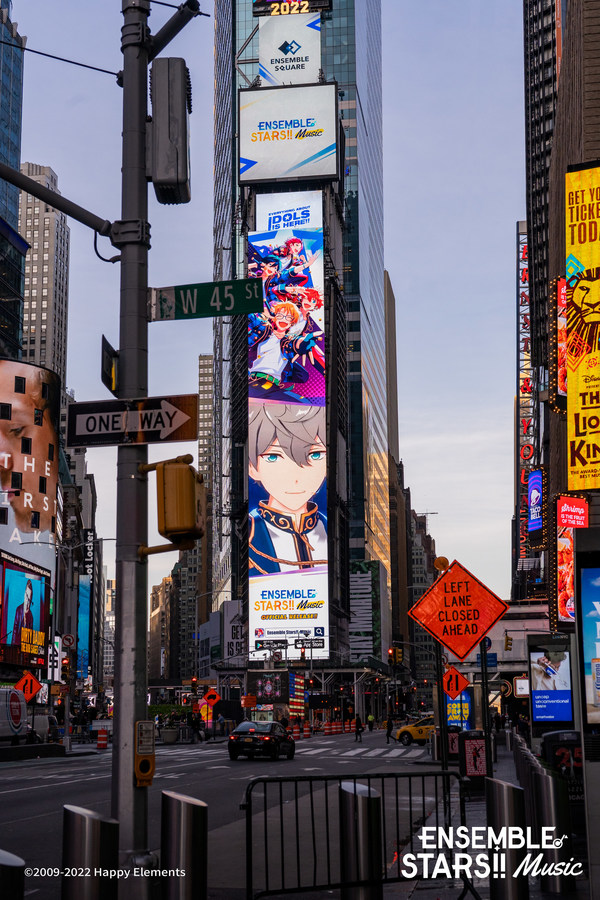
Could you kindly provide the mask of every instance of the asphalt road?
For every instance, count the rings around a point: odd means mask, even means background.
[[[161,790],[170,790],[202,800],[208,805],[209,831],[209,886],[212,897],[235,898],[244,896],[244,813],[239,809],[247,785],[253,778],[277,775],[291,777],[306,775],[371,774],[402,771],[409,765],[416,771],[431,768],[425,748],[413,745],[407,748],[393,743],[387,746],[384,731],[365,732],[362,743],[356,743],[352,734],[298,741],[295,760],[228,760],[226,741],[192,745],[157,746],[156,773],[149,793],[149,848],[155,851],[159,849]],[[57,759],[4,763],[0,765],[0,849],[21,856],[33,870],[55,870],[61,866],[62,844],[62,806],[71,803],[110,816],[111,749],[91,755]],[[26,896],[41,900],[59,900],[61,878],[51,872],[41,872],[26,879]]]

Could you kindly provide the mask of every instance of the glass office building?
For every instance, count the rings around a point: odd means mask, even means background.
[[[0,179],[0,356],[16,357],[20,354],[22,333],[24,266],[27,243],[18,235],[19,189]],[[19,36],[16,25],[11,22],[12,5],[11,0],[0,0],[0,115],[0,161],[19,171],[20,165],[23,80],[23,53],[24,39]]]
[[[337,80],[345,136],[344,181],[344,211],[346,226],[342,280],[349,311],[347,356],[350,414],[349,478],[350,482],[350,554],[357,559],[379,559],[390,571],[388,453],[386,402],[382,142],[381,0],[333,0],[332,9],[322,14],[322,65],[325,81]],[[238,574],[244,572],[247,510],[245,485],[247,424],[245,349],[247,340],[246,323],[216,318],[214,329],[215,387],[215,420],[220,424],[222,437],[215,451],[213,566],[213,587],[216,604],[239,594]],[[246,213],[237,183],[237,90],[252,85],[258,75],[258,19],[252,15],[252,0],[234,0],[215,4],[215,121],[214,278],[244,277],[245,249],[240,227]]]

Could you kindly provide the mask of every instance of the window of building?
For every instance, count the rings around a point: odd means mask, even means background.
[[[4,525],[7,524],[8,520],[8,509],[5,507],[0,507],[0,525]]]
[[[21,490],[22,486],[22,473],[12,472],[11,475],[11,488],[14,490]]]
[[[21,453],[25,455],[31,455],[32,451],[32,438],[21,437]]]
[[[11,420],[12,406],[11,404],[4,403],[0,403],[0,419],[7,420]]]
[[[34,529],[39,529],[40,527],[40,513],[38,512],[32,512],[31,517],[31,527]]]
[[[43,424],[43,410],[39,409],[34,409],[34,424],[41,427]]]

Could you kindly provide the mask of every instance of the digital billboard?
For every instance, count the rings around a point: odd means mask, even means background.
[[[556,576],[552,600],[551,619],[552,629],[558,622],[562,625],[569,624],[574,627],[575,621],[574,555],[574,528],[588,528],[588,501],[583,498],[568,496],[557,496],[556,501],[556,559],[554,565]]]
[[[50,592],[50,575],[49,571],[5,552],[0,552],[0,661],[20,665],[46,666],[46,658],[50,620],[49,612]]]
[[[275,86],[287,84],[309,84],[318,82],[321,65],[321,17],[319,13],[308,15],[299,15],[292,18],[278,16],[261,18],[259,29],[259,74],[264,85]]]
[[[569,491],[596,489],[600,487],[600,444],[597,439],[600,432],[600,358],[599,353],[600,323],[600,248],[598,224],[595,211],[600,205],[600,169],[593,167],[574,167],[566,173],[566,257],[567,300],[567,458]]]
[[[321,229],[323,225],[323,196],[321,191],[310,191],[296,192],[257,194],[256,199],[256,228],[257,232],[263,231],[267,232],[280,230],[284,228],[316,228]]]
[[[56,549],[55,545],[57,528],[59,447],[57,433],[60,409],[60,382],[58,376],[46,369],[14,360],[0,359],[0,549],[47,569],[54,580]]]
[[[528,480],[531,469],[535,466],[535,412],[532,377],[531,350],[531,325],[528,256],[528,239],[525,222],[517,222],[516,248],[517,288],[516,296],[518,331],[517,379],[516,388],[517,392],[516,489],[516,510],[518,521],[518,555],[517,566],[521,567],[532,555],[531,535],[536,536],[535,532],[528,528]]]
[[[580,571],[579,590],[580,609],[579,613],[580,657],[585,693],[581,703],[586,726],[597,728],[600,724],[600,567],[582,567]]]
[[[291,16],[306,14],[316,11],[331,9],[331,0],[288,0],[282,0],[252,0],[252,4],[253,14],[261,16],[283,17],[287,18]]]
[[[322,229],[297,227],[250,233],[248,240],[248,277],[262,278],[264,312],[248,316],[248,386],[249,408],[248,450],[249,546],[249,659],[261,659],[275,641],[288,659],[299,659],[304,646],[306,660],[328,658],[329,644],[326,448],[323,233]]]
[[[570,654],[567,644],[559,645],[549,642],[545,646],[543,636],[538,636],[536,645],[532,645],[532,638],[528,637],[529,651],[529,674],[532,717],[533,723],[541,725],[556,724],[565,725],[573,722],[573,708],[570,663]]]
[[[529,473],[527,484],[528,504],[528,529],[530,536],[534,532],[542,532],[543,528],[543,515],[544,505],[547,499],[544,495],[544,472],[540,469],[536,469]]]
[[[326,83],[284,87],[252,88],[239,91],[239,183],[245,184],[321,178],[335,180],[338,176],[337,142],[338,136],[337,83]]]

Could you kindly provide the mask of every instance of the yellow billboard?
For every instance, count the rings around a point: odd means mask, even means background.
[[[566,266],[567,288],[567,410],[568,430],[567,443],[568,487],[570,491],[600,488],[600,207],[600,167],[583,167],[566,173]]]

